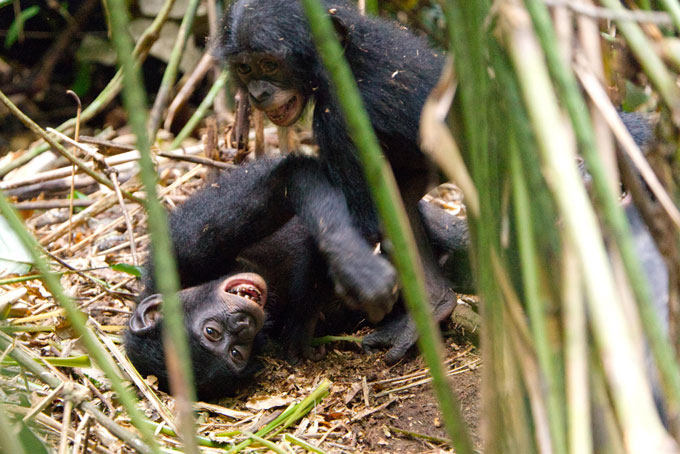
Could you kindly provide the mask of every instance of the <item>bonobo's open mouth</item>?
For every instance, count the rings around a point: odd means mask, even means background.
[[[226,281],[224,290],[228,293],[235,295],[253,302],[261,307],[265,305],[267,293],[266,284],[262,278],[258,275],[253,273],[242,273]]]
[[[265,113],[271,122],[279,126],[289,126],[295,123],[300,116],[304,107],[303,97],[297,93],[293,93],[287,101],[277,107],[265,110]]]

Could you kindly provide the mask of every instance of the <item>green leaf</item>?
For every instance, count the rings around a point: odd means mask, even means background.
[[[90,200],[88,196],[85,194],[77,190],[74,190],[74,200]],[[85,207],[74,207],[74,212],[77,213],[85,209]],[[81,95],[81,92],[77,94]],[[89,74],[88,72],[88,76],[89,78]]]
[[[88,355],[82,355],[64,358],[56,357],[51,357],[33,358],[37,362],[42,363],[43,360],[52,366],[61,367],[70,367],[87,368],[91,367],[91,362]],[[4,366],[14,366],[18,364],[16,361],[11,358],[5,358],[0,364]]]
[[[21,428],[18,435],[20,442],[26,453],[37,454],[48,454],[49,452],[40,437],[24,422],[20,418],[15,421]]]
[[[74,190],[74,193],[75,199],[82,200],[90,200],[88,196],[85,194],[77,190]]]
[[[129,274],[136,277],[141,277],[142,271],[141,267],[128,264],[124,263],[118,263],[111,266],[111,269]]]
[[[639,106],[643,104],[649,100],[649,94],[645,92],[644,87],[637,86],[629,81],[626,81],[626,95],[622,103],[622,107],[624,111],[629,112],[635,111]]]
[[[4,45],[7,49],[11,47],[18,39],[21,31],[23,33],[23,27],[25,22],[36,15],[40,11],[40,7],[38,5],[34,5],[27,8],[20,13],[18,17],[17,16],[8,29]]]

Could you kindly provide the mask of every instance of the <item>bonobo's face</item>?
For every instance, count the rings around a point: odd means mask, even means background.
[[[214,283],[207,292],[200,286],[184,290],[179,294],[185,310],[186,324],[191,336],[201,347],[224,361],[232,370],[240,372],[245,368],[251,355],[255,335],[261,330],[265,320],[264,306],[267,296],[267,288],[265,282],[259,275],[252,273],[240,273]]]
[[[229,61],[233,75],[236,74],[243,87],[247,89],[251,105],[266,114],[270,121],[278,126],[289,126],[295,123],[300,117],[307,102],[307,97],[300,88],[285,61],[273,55],[264,53],[241,53],[230,57]]]
[[[253,366],[250,362],[255,337],[263,327],[265,317],[264,306],[267,300],[267,286],[262,277],[253,273],[241,273],[180,291],[180,299],[184,310],[185,324],[188,334],[196,386],[199,396],[204,398],[216,395],[223,395],[233,392],[242,378],[251,375]],[[129,322],[129,329],[125,337],[126,350],[132,362],[141,374],[158,376],[160,388],[167,389],[167,375],[160,332],[162,319],[161,308],[162,300],[160,295],[152,295],[139,302]]]

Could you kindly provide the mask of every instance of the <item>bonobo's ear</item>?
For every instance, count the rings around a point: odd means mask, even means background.
[[[139,303],[132,315],[129,321],[129,327],[131,332],[136,335],[143,335],[155,328],[162,318],[160,310],[162,302],[162,298],[160,294],[155,294],[146,298]]]
[[[346,25],[342,19],[336,15],[336,9],[329,9],[329,14],[337,35],[341,45],[343,49],[346,48],[349,42],[349,31]]]

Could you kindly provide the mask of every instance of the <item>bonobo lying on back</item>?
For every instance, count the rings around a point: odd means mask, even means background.
[[[229,62],[234,84],[247,92],[252,106],[263,111],[274,125],[285,126],[295,123],[309,101],[314,101],[313,130],[319,149],[321,170],[332,184],[345,195],[353,223],[369,243],[380,241],[381,233],[374,205],[328,77],[317,53],[298,0],[240,0],[233,4],[223,23],[222,35],[217,43],[217,52]],[[438,178],[428,159],[419,149],[418,132],[420,112],[427,96],[439,78],[443,62],[442,53],[429,47],[424,39],[414,36],[396,23],[360,15],[352,3],[341,0],[324,0],[323,4],[331,17],[383,151],[393,170],[416,238],[427,278],[427,288],[435,317],[441,320],[450,314],[457,302],[450,284],[439,269],[426,237],[417,207],[418,201]],[[405,316],[400,323],[391,324],[390,328],[366,338],[366,347],[384,345],[392,348],[385,357],[388,363],[398,360],[416,340],[415,327]],[[386,304],[376,307],[375,300],[355,299],[353,306],[375,315],[374,320],[383,317],[392,307]],[[376,276],[373,285],[380,284]]]
[[[392,271],[383,257],[375,255],[352,225],[343,195],[325,180],[314,159],[291,155],[285,158],[251,162],[222,175],[172,212],[169,217],[170,233],[183,290],[180,295],[184,310],[198,396],[205,398],[232,393],[244,379],[251,378],[256,368],[252,356],[259,346],[258,334],[273,336],[282,345],[289,360],[318,357],[324,350],[310,348],[310,342],[321,314],[342,319],[328,320],[328,324],[341,325],[344,317],[337,295],[337,275],[342,273],[345,283],[360,283],[356,298],[363,298],[360,286],[375,279],[383,279],[385,270]],[[145,286],[126,333],[125,344],[129,357],[140,373],[157,375],[162,388],[168,388],[161,335],[160,298],[155,292],[152,266],[149,262],[146,266]],[[423,201],[422,211],[442,255],[467,246],[468,240],[466,223]],[[318,225],[314,235],[306,225]],[[340,292],[346,295],[347,289],[342,286]],[[312,219],[303,223],[304,215]]]

